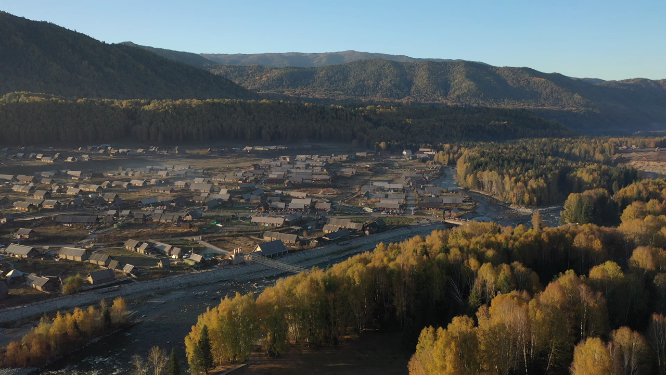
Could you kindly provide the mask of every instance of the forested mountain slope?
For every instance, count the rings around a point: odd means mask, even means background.
[[[174,62],[144,50],[123,45],[109,45],[77,32],[69,30],[47,22],[36,22],[0,11],[0,95],[17,91],[28,91],[82,98],[105,98],[124,99],[139,98],[170,99],[193,98],[220,98],[251,99],[257,96],[227,79],[185,64]]]
[[[556,73],[548,74],[528,68],[496,67],[485,64],[465,61],[433,62],[398,62],[379,59],[370,59],[341,64],[310,68],[225,65],[210,66],[213,72],[224,76],[245,87],[258,92],[287,95],[296,97],[338,100],[364,100],[415,103],[433,103],[531,109],[546,117],[583,131],[632,130],[644,130],[666,125],[666,80],[635,79],[622,81],[606,81],[595,84],[583,79],[573,79]]]
[[[350,51],[318,53],[269,53],[247,54],[200,54],[205,58],[220,64],[237,65],[257,65],[277,67],[315,67],[346,63],[359,60],[368,59],[381,59],[391,61],[404,62],[427,61],[455,61],[444,59],[429,59],[417,58],[401,55],[394,55],[378,53],[372,53],[349,50]]]

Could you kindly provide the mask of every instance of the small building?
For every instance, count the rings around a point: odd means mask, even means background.
[[[116,271],[116,270],[120,271],[122,268],[118,260],[111,260],[108,265],[107,267],[108,269]]]
[[[26,284],[38,290],[44,292],[55,291],[58,285],[56,278],[51,278],[47,277],[39,276],[35,274],[31,274],[27,276]]]
[[[131,239],[128,239],[124,244],[125,249],[132,251],[136,251],[139,245],[139,241]]]
[[[87,280],[94,285],[106,283],[110,282],[115,280],[115,271],[110,269],[106,269],[92,272],[87,276]]]
[[[339,230],[334,232],[330,232],[325,235],[324,238],[329,241],[335,241],[349,236],[350,235],[350,231],[346,229],[341,229]]]
[[[188,258],[186,262],[189,263],[194,264],[198,264],[203,263],[205,259],[204,259],[202,255],[198,254],[191,254],[189,258]]]
[[[152,247],[149,242],[145,242],[136,248],[136,252],[145,255],[153,253],[152,248]]]
[[[60,201],[53,199],[46,199],[48,200],[44,200],[42,204],[42,207],[46,209],[59,209],[61,206],[62,205]]]
[[[92,254],[89,258],[89,262],[103,267],[107,267],[112,259],[108,254],[94,253],[96,254]]]
[[[255,223],[261,225],[267,226],[280,227],[284,225],[285,223],[285,218],[283,217],[269,217],[257,216],[253,216],[251,220],[252,223]]]
[[[14,244],[10,244],[5,250],[5,254],[6,253],[19,258],[26,258],[39,256],[39,252],[32,247],[23,245]]]
[[[263,235],[263,239],[266,241],[270,241],[279,240],[284,243],[291,244],[295,244],[299,242],[299,236],[295,234],[291,234],[266,231]]]
[[[76,261],[84,261],[90,259],[90,251],[86,249],[70,247],[62,247],[58,253],[58,257],[61,259],[64,259]]]
[[[274,257],[286,254],[288,253],[288,251],[281,240],[277,240],[272,241],[257,245],[253,252],[254,253],[266,257]]]
[[[31,211],[36,210],[36,206],[33,204],[29,202],[15,202],[14,205],[14,209],[18,211],[27,212]]]
[[[122,269],[123,273],[130,275],[134,275],[136,272],[136,267],[130,264],[126,264]]]
[[[32,229],[28,228],[20,228],[15,234],[14,238],[19,239],[30,239],[35,237],[36,236],[36,232]]]

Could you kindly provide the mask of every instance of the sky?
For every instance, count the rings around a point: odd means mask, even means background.
[[[472,0],[462,1],[373,1],[321,0],[299,1],[282,0],[224,1],[119,0],[111,1],[87,0],[0,0],[0,10],[29,19],[50,22],[109,43],[129,41],[142,45],[198,53],[330,52],[350,50],[405,55],[412,57],[458,59],[484,62],[496,66],[528,67],[544,72],[557,72],[569,76],[615,80],[633,78],[666,79],[666,1],[565,0],[553,1]]]

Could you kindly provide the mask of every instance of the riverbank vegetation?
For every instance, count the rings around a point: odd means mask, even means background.
[[[0,366],[7,367],[40,367],[54,359],[68,354],[88,344],[91,340],[127,326],[130,322],[127,312],[125,301],[119,297],[114,300],[110,307],[103,299],[98,307],[91,306],[86,309],[75,308],[72,313],[64,313],[58,312],[55,318],[51,319],[44,317],[38,325],[34,328],[19,341],[11,342],[7,347],[0,350]]]

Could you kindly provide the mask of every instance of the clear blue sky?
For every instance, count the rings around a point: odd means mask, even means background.
[[[513,1],[509,0],[467,1],[321,1],[258,0],[250,1],[180,1],[18,0],[0,0],[0,9],[29,19],[49,21],[109,43],[128,41],[161,48],[200,53],[327,52],[353,50],[425,57],[473,60],[500,66],[525,66],[546,72],[558,72],[569,76],[611,79],[641,78],[666,79],[666,1],[565,0],[555,1]]]

